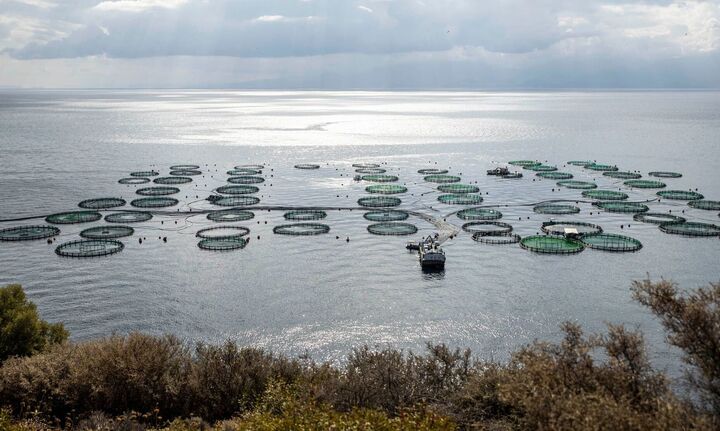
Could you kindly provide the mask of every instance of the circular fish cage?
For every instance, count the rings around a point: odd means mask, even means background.
[[[482,196],[475,194],[445,194],[438,196],[437,200],[441,202],[446,204],[465,205],[475,205],[483,202]]]
[[[659,181],[649,180],[626,180],[623,184],[630,187],[645,189],[662,188],[666,187],[666,184]]]
[[[437,187],[437,190],[443,193],[461,194],[476,193],[480,191],[479,187],[473,185],[454,183],[449,184],[442,184]]]
[[[200,165],[190,164],[177,164],[179,165],[174,165],[170,166],[170,170],[176,170],[174,171],[183,170],[196,170],[200,169]]]
[[[244,165],[240,165],[234,166],[234,169],[248,169],[261,170],[265,168],[264,165],[258,164],[246,164]]]
[[[179,202],[177,199],[168,197],[148,197],[144,198],[141,198],[131,201],[130,205],[135,207],[142,208],[157,208],[170,207],[178,204]]]
[[[682,174],[680,173],[668,171],[653,171],[648,173],[649,176],[660,178],[678,178],[682,177]]]
[[[472,239],[476,241],[481,243],[497,245],[508,244],[514,244],[520,242],[521,238],[518,234],[506,233],[495,235],[481,235],[476,233],[472,235]]]
[[[173,185],[186,184],[192,182],[192,178],[188,177],[161,177],[153,180],[154,184],[167,185]]]
[[[674,200],[699,200],[705,198],[702,194],[695,192],[691,191],[671,190],[662,190],[664,191],[659,191],[655,194],[665,199]]]
[[[584,246],[583,243],[577,240],[556,236],[545,236],[540,235],[536,236],[530,236],[523,238],[520,242],[520,246],[524,249],[538,253],[555,254],[571,254],[578,253],[584,250]]]
[[[180,189],[176,187],[157,186],[153,187],[140,188],[135,192],[139,195],[146,196],[162,196],[175,194],[180,192]]]
[[[720,201],[717,201],[701,199],[702,200],[695,200],[688,202],[689,206],[696,209],[709,210],[717,211],[720,210]]]
[[[597,188],[596,184],[592,182],[572,180],[566,180],[562,181],[558,181],[556,184],[559,186],[565,187],[571,189],[584,189],[584,190]]]
[[[63,212],[50,215],[45,218],[46,222],[54,224],[75,224],[93,222],[101,219],[102,215],[98,212],[94,211],[75,211],[71,212]]]
[[[401,199],[395,197],[383,196],[372,196],[370,197],[365,197],[361,198],[357,201],[360,206],[365,207],[393,207],[401,205]]]
[[[536,165],[524,166],[523,169],[539,172],[551,172],[556,171],[559,169],[556,167],[547,165],[540,164]]]
[[[366,175],[362,176],[362,180],[366,181],[375,182],[393,182],[398,181],[398,177],[394,175],[380,174],[369,174],[371,175]]]
[[[485,236],[496,236],[512,232],[513,228],[510,224],[498,221],[472,221],[462,225],[463,230],[474,235]]]
[[[647,212],[645,213],[638,213],[633,216],[633,220],[646,223],[659,224],[670,222],[684,222],[687,220],[683,217],[669,214],[665,213],[655,213]]]
[[[212,251],[226,251],[242,249],[248,244],[248,240],[242,237],[220,237],[216,238],[206,238],[202,239],[198,242],[198,246],[200,249]]]
[[[374,168],[379,168],[380,166],[379,164],[373,163],[355,163],[357,164],[352,164],[352,167],[357,168],[367,168],[365,169]]]
[[[250,220],[255,216],[253,212],[245,210],[239,209],[228,209],[226,210],[220,210],[212,211],[207,214],[207,219],[212,221],[219,222],[234,222]]]
[[[306,221],[313,220],[319,220],[323,219],[327,217],[327,212],[320,210],[292,210],[284,213],[284,218],[288,220]]]
[[[574,160],[566,162],[566,164],[574,166],[580,166],[582,167],[593,164],[594,162],[590,160]]]
[[[564,172],[552,171],[547,171],[543,172],[539,172],[535,175],[544,179],[563,180],[572,179],[573,175],[569,173]]]
[[[386,172],[386,169],[380,168],[359,168],[355,170],[356,173],[363,174],[382,174]]]
[[[320,165],[316,164],[298,164],[294,165],[294,168],[304,170],[315,170],[320,168]]]
[[[617,167],[617,166],[605,164],[592,163],[584,166],[585,169],[587,169],[595,171],[606,172],[612,171],[616,171],[620,170]]]
[[[463,220],[495,220],[499,219],[503,216],[501,212],[493,209],[481,208],[469,208],[457,212],[456,215],[459,218]]]
[[[28,226],[23,226],[1,229],[0,230],[0,241],[19,241],[43,239],[59,235],[61,230],[56,227],[45,225],[30,225]]]
[[[220,226],[218,227],[211,227],[202,229],[195,233],[197,237],[205,239],[216,238],[227,238],[242,237],[249,234],[251,232],[248,228],[241,226]]]
[[[663,223],[659,225],[660,230],[666,233],[692,237],[697,237],[716,236],[720,235],[720,226],[710,223],[690,222],[686,221],[684,222],[671,222]]]
[[[128,211],[117,213],[109,214],[105,216],[105,221],[109,223],[135,223],[149,221],[153,217],[151,213],[147,212],[137,211]]]
[[[448,173],[449,171],[445,169],[426,168],[428,169],[421,169],[417,171],[419,174],[426,175],[443,175]]]
[[[536,161],[528,160],[513,160],[508,162],[510,164],[515,166],[524,167],[539,165],[541,165],[541,163]]]
[[[248,168],[234,168],[236,169],[228,170],[226,173],[231,176],[252,176],[261,174],[263,172],[260,170]]]
[[[587,190],[582,192],[582,196],[587,198],[603,200],[623,200],[628,199],[629,196],[625,193],[617,191],[607,190]]]
[[[238,184],[234,185],[230,185],[222,186],[216,189],[216,192],[223,194],[235,195],[250,194],[259,192],[259,188],[255,186],[243,184]]]
[[[367,220],[377,222],[402,221],[409,218],[409,214],[407,212],[394,210],[389,210],[387,211],[371,211],[367,212],[362,216]]]
[[[643,176],[637,173],[624,171],[607,171],[603,173],[603,177],[604,176],[616,179],[639,179]]]
[[[94,257],[105,256],[117,253],[124,249],[124,244],[119,241],[111,239],[82,239],[68,242],[60,245],[55,249],[55,253],[60,256],[67,257],[85,258]]]
[[[240,175],[242,176],[235,176],[227,178],[227,182],[233,184],[257,184],[265,182],[264,178],[256,176]]]
[[[500,178],[507,179],[518,179],[523,177],[522,173],[516,172],[512,173],[506,174],[500,176]]]
[[[561,215],[570,214],[575,214],[580,212],[580,208],[576,206],[567,204],[541,204],[533,207],[533,211],[536,213],[543,214]]]
[[[409,223],[391,222],[382,222],[369,225],[367,231],[375,235],[392,236],[401,236],[414,234],[418,231],[417,227]]]
[[[609,201],[607,202],[596,202],[592,204],[604,210],[609,212],[620,213],[643,213],[649,211],[649,207],[641,203],[631,202],[627,202]]]
[[[633,252],[642,249],[642,243],[636,239],[623,235],[604,233],[596,233],[594,234],[586,234],[581,236],[580,240],[586,247],[599,250],[622,252]]]
[[[80,232],[80,236],[87,239],[114,239],[134,235],[134,230],[132,227],[120,225],[111,225],[109,226],[97,226],[86,229]]]
[[[80,208],[97,210],[100,209],[106,209],[124,206],[127,202],[123,199],[117,198],[98,198],[94,199],[89,199],[81,201],[78,205]]]
[[[296,223],[294,224],[287,224],[275,226],[273,229],[273,233],[281,235],[302,236],[307,236],[325,234],[329,232],[330,228],[328,225],[319,223]]]
[[[259,198],[252,196],[241,195],[239,196],[211,196],[208,200],[214,205],[231,207],[240,206],[248,206],[255,205],[260,202]]]
[[[576,230],[578,234],[591,234],[602,233],[603,231],[602,227],[598,225],[586,222],[572,221],[549,221],[547,222],[543,222],[541,228],[543,232],[553,235],[565,235],[565,229],[572,229]]]
[[[446,183],[451,183],[460,182],[461,178],[457,176],[442,174],[433,174],[435,175],[430,175],[423,177],[424,181],[443,184]]]
[[[202,172],[197,170],[174,170],[169,172],[169,175],[174,176],[184,177],[197,176],[202,174]]]
[[[123,178],[119,180],[118,179],[118,183],[128,185],[136,185],[149,183],[151,181],[149,178],[139,177],[130,177],[128,178]]]
[[[154,171],[139,171],[131,172],[129,175],[132,177],[147,177],[158,176],[159,172],[152,170]]]
[[[398,194],[405,193],[409,190],[405,187],[400,185],[390,184],[381,184],[379,185],[371,185],[366,187],[366,192],[376,194]]]

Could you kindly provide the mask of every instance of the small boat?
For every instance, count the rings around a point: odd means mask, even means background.
[[[355,175],[353,179],[355,180],[353,181],[360,181],[362,180],[362,176],[360,175]]]
[[[437,240],[437,233],[435,237],[429,236],[418,244],[419,248],[419,260],[423,269],[440,269],[444,268],[446,258],[444,253]]]
[[[509,169],[506,167],[496,167],[496,168],[489,170],[487,170],[487,175],[499,176],[503,176],[511,174],[510,173]]]

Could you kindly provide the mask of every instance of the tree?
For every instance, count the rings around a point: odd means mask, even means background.
[[[61,324],[51,324],[39,318],[35,304],[27,300],[25,294],[20,285],[11,285],[0,288],[0,362],[12,356],[27,356],[44,351],[52,345],[64,342],[68,337],[68,333]]]

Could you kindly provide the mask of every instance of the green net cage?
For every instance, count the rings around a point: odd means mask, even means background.
[[[129,175],[132,177],[149,177],[158,176],[159,172],[151,170],[152,171],[139,171],[131,172]]]
[[[457,176],[442,174],[436,174],[432,175],[424,176],[424,181],[436,183],[451,183],[460,182],[461,178]]]
[[[245,210],[239,209],[228,209],[226,210],[220,210],[212,211],[207,214],[207,219],[212,221],[219,222],[234,222],[250,220],[255,216],[253,212]]]
[[[79,235],[84,238],[91,239],[115,239],[130,236],[134,234],[134,230],[132,227],[120,225],[109,225],[107,226],[98,226],[89,228],[81,231]]]
[[[522,239],[521,238],[520,245],[523,249],[539,253],[552,254],[571,254],[578,253],[584,250],[584,246],[582,242],[573,239],[555,236],[545,236],[537,235],[535,236],[529,236]]]
[[[703,199],[699,200],[695,200],[688,202],[689,206],[696,209],[709,210],[717,211],[720,210],[720,201],[708,200]]]
[[[127,211],[124,212],[109,214],[105,216],[105,221],[109,223],[136,223],[148,221],[152,219],[152,214],[148,212],[138,211]]]
[[[196,232],[196,237],[203,238],[223,238],[242,237],[247,235],[251,232],[247,227],[239,226],[221,226],[215,227],[203,228]]]
[[[666,233],[692,237],[703,237],[716,236],[720,235],[720,226],[710,223],[690,222],[687,221],[683,222],[667,222],[659,225],[660,230]]]
[[[660,178],[678,178],[682,177],[682,174],[680,173],[668,171],[653,171],[648,173],[649,176]]]
[[[103,217],[99,212],[93,211],[74,211],[70,212],[65,212],[53,214],[46,217],[46,222],[54,224],[74,224],[92,222],[99,220]]]
[[[262,171],[257,169],[245,168],[237,168],[226,171],[226,174],[232,176],[253,176],[262,174]]]
[[[539,172],[535,175],[541,178],[548,179],[559,180],[563,180],[572,179],[573,175],[571,173],[555,171],[553,171],[548,172]]]
[[[594,233],[592,234],[586,234],[581,236],[580,240],[586,247],[599,250],[622,252],[633,252],[642,249],[642,243],[638,240],[631,237],[616,234],[602,233]]]
[[[604,176],[616,179],[639,179],[643,176],[637,173],[624,171],[609,171],[603,172],[603,176]]]
[[[313,220],[319,220],[323,219],[327,217],[327,212],[320,210],[292,210],[284,213],[284,218],[288,220],[306,221]]]
[[[576,221],[553,221],[543,222],[541,228],[543,232],[553,235],[558,235],[562,236],[566,234],[566,230],[570,230],[578,233],[579,234],[594,234],[603,232],[602,227],[592,223]]]
[[[180,192],[180,189],[176,187],[162,186],[157,186],[153,187],[140,188],[135,192],[139,195],[146,196],[162,196],[176,194]]]
[[[179,165],[174,165],[170,166],[170,170],[196,170],[200,169],[200,166],[195,164],[177,164]]]
[[[118,240],[108,239],[84,239],[68,242],[60,245],[55,249],[55,253],[60,256],[65,257],[84,258],[105,256],[117,253],[124,249],[124,244]]]
[[[320,168],[320,165],[316,164],[302,163],[304,164],[298,164],[294,165],[294,168],[304,170],[315,170]]]
[[[129,178],[123,178],[119,180],[118,179],[118,183],[126,185],[136,185],[149,183],[151,181],[149,178],[139,177],[131,177]]]
[[[452,183],[450,184],[442,184],[437,187],[437,190],[443,193],[461,194],[476,193],[480,191],[479,187],[472,185],[466,184]]]
[[[239,165],[234,167],[234,169],[247,169],[262,170],[265,168],[264,165],[258,164],[246,164],[244,165]]]
[[[371,185],[365,188],[366,192],[374,194],[398,194],[405,193],[409,190],[406,187],[398,185],[392,184],[381,184],[379,185]]]
[[[359,168],[355,170],[356,173],[363,174],[382,174],[386,172],[386,169],[380,168]]]
[[[611,201],[607,202],[597,202],[593,204],[604,210],[609,212],[620,213],[643,213],[649,211],[649,207],[645,204],[633,202],[624,202]]]
[[[540,164],[536,165],[524,166],[523,169],[539,172],[548,172],[557,171],[558,169],[557,167],[553,166],[552,166]]]
[[[582,192],[582,196],[587,198],[603,200],[623,200],[628,199],[629,196],[625,193],[617,191],[607,190],[587,190]]]
[[[170,175],[173,176],[186,177],[197,176],[202,174],[202,172],[197,170],[174,170],[169,172]]]
[[[153,180],[154,184],[167,185],[175,185],[191,183],[193,180],[189,177],[161,177]]]
[[[541,163],[536,161],[530,160],[513,160],[508,162],[510,164],[515,166],[524,167],[539,165],[541,165]]]
[[[533,207],[533,212],[541,214],[550,214],[554,215],[573,214],[580,212],[580,208],[576,206],[567,204],[541,204]]]
[[[380,166],[379,164],[375,163],[355,163],[357,164],[352,164],[352,167],[357,168],[379,168]]]
[[[256,176],[240,175],[242,176],[235,176],[227,178],[227,182],[233,184],[257,184],[265,182],[264,178]]]
[[[100,209],[106,209],[120,207],[126,205],[126,200],[119,198],[98,198],[94,199],[89,199],[81,201],[78,205],[80,208],[97,210]]]
[[[367,231],[375,235],[392,236],[397,236],[410,235],[415,233],[418,231],[417,227],[409,223],[393,222],[382,222],[378,223],[372,224],[367,227]]]
[[[409,218],[409,214],[407,212],[394,210],[388,210],[386,211],[371,211],[367,212],[362,216],[367,220],[377,222],[402,221]]]
[[[398,177],[394,175],[380,174],[369,174],[371,175],[366,175],[362,176],[362,180],[372,182],[394,182],[398,181]]]
[[[593,164],[594,162],[590,160],[574,160],[566,162],[566,164],[574,166],[579,166],[583,167],[587,165]]]
[[[664,191],[659,191],[655,194],[665,199],[674,200],[699,200],[705,198],[702,194],[695,192],[691,191],[673,190],[662,190]]]
[[[61,230],[56,227],[47,225],[30,225],[28,226],[23,226],[0,229],[0,241],[15,241],[34,240],[47,238],[59,235]]]
[[[669,214],[665,213],[655,213],[648,212],[644,213],[638,213],[633,216],[633,220],[646,223],[656,224],[660,224],[670,222],[683,222],[687,220],[683,217]]]
[[[220,206],[232,207],[239,206],[248,206],[255,205],[260,202],[259,198],[252,196],[241,195],[237,196],[233,195],[234,196],[210,196],[208,199],[212,204]]]
[[[472,239],[476,241],[481,243],[497,245],[506,244],[512,244],[520,242],[521,238],[519,235],[510,233],[505,233],[493,235],[484,235],[477,233],[472,234]]]
[[[441,202],[446,204],[463,205],[475,205],[483,202],[482,196],[475,194],[443,194],[438,196],[437,200]]]
[[[649,180],[626,180],[623,184],[630,187],[645,189],[662,188],[666,187],[665,183],[659,181]]]
[[[145,197],[147,198],[142,198],[131,201],[130,205],[134,207],[143,208],[158,208],[169,207],[177,205],[179,202],[177,199],[168,197]]]
[[[426,175],[443,175],[448,173],[449,171],[445,169],[426,168],[428,169],[421,169],[417,171],[419,174]]]
[[[248,244],[248,240],[242,237],[220,237],[216,238],[206,238],[202,239],[198,242],[198,246],[200,249],[212,251],[228,251],[242,249]]]
[[[468,233],[480,235],[499,235],[512,232],[513,228],[510,224],[498,221],[472,221],[462,225],[462,229]]]
[[[244,184],[237,184],[235,185],[230,185],[222,186],[216,189],[216,192],[223,194],[235,195],[250,194],[259,193],[259,188],[255,186]]]
[[[497,210],[486,208],[469,208],[457,212],[456,215],[459,218],[463,220],[496,220],[502,218],[503,214]]]
[[[566,180],[562,181],[558,181],[556,185],[571,189],[593,189],[598,188],[596,184],[592,182],[572,180]]]
[[[591,163],[592,164],[585,165],[584,168],[587,169],[595,171],[605,172],[610,171],[618,171],[618,170],[617,166],[605,164]]]
[[[518,179],[523,177],[522,173],[516,172],[512,173],[506,174],[500,176],[500,178],[505,179]]]
[[[294,224],[287,224],[275,226],[273,232],[280,235],[301,236],[309,236],[329,233],[330,229],[329,225],[318,223],[296,223]]]
[[[372,196],[358,199],[358,204],[363,207],[390,207],[399,206],[401,203],[401,199],[395,197],[383,196]]]

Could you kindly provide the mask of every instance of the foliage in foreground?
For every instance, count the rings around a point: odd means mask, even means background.
[[[683,350],[692,382],[703,400],[695,404],[674,394],[665,375],[650,366],[641,334],[610,324],[607,333],[585,336],[577,324],[563,324],[564,338],[559,343],[536,342],[516,351],[505,364],[475,360],[468,351],[453,350],[443,345],[430,346],[424,355],[390,349],[375,350],[365,347],[354,350],[343,367],[315,363],[305,358],[290,359],[253,348],[241,348],[232,343],[216,346],[201,345],[192,350],[173,337],[156,337],[139,334],[116,336],[90,342],[61,344],[34,356],[8,359],[0,368],[0,404],[13,413],[14,422],[0,416],[0,429],[35,430],[50,426],[79,429],[136,430],[165,427],[173,431],[207,430],[388,429],[446,430],[451,429],[519,430],[530,429],[704,430],[719,429],[718,369],[720,362],[720,288],[718,284],[682,295],[671,282],[635,282],[634,296],[658,315],[668,330],[669,341]]]

